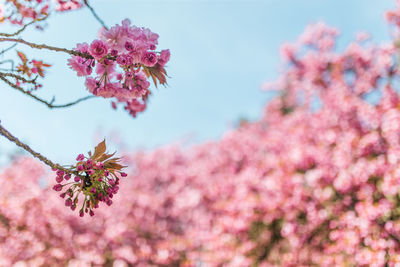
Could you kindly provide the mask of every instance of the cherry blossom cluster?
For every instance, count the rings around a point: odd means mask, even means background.
[[[81,52],[84,56],[74,56],[69,59],[68,64],[72,69],[76,71],[77,75],[86,77],[86,87],[92,94],[106,98],[115,98],[117,102],[125,103],[125,108],[131,115],[136,116],[137,112],[143,111],[146,106],[145,103],[150,93],[149,88],[151,83],[147,80],[150,76],[157,87],[157,83],[166,84],[166,72],[164,67],[170,58],[170,53],[168,49],[157,52],[158,35],[146,28],[142,28],[131,25],[128,19],[123,21],[121,25],[116,25],[108,30],[104,29],[101,30],[99,39],[94,40],[90,45],[86,43],[78,44],[75,50]],[[113,107],[116,108],[116,103],[113,101]]]
[[[0,22],[5,21],[14,24],[22,25],[31,21],[34,20],[40,19],[48,15],[53,10],[61,12],[81,8],[83,5],[81,0],[58,0],[54,1],[50,0],[5,0],[5,3],[0,6]]]
[[[84,197],[79,214],[82,218],[86,212],[93,216],[94,212],[93,209],[99,208],[99,202],[104,202],[109,206],[113,205],[112,199],[114,195],[118,193],[119,187],[119,178],[117,174],[121,177],[127,177],[126,173],[119,171],[124,167],[118,164],[119,158],[113,158],[114,154],[109,154],[105,153],[105,140],[95,148],[94,154],[87,157],[80,153],[76,158],[77,164],[71,167],[70,172],[65,172],[62,170],[53,169],[57,175],[55,179],[57,184],[53,186],[53,190],[58,191],[66,190],[60,194],[60,197],[65,198],[65,205],[74,211],[78,204],[80,193]]]
[[[51,65],[46,63],[41,60],[34,60],[36,59],[29,60],[25,54],[21,51],[17,51],[17,54],[21,61],[16,67],[16,71],[23,76],[15,77],[17,86],[21,86],[23,84],[30,84],[34,86],[29,90],[35,90],[43,86],[37,82],[37,78],[40,77],[44,78],[45,74],[45,69],[51,67]]]

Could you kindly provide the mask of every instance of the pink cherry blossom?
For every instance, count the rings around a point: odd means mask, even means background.
[[[93,56],[96,60],[99,60],[106,56],[108,53],[108,49],[107,44],[100,40],[94,40],[89,47],[88,51],[92,57]]]
[[[131,25],[129,20],[124,20],[121,25],[115,25],[108,30],[102,29],[99,34],[101,39],[92,41],[90,47],[86,43],[78,44],[76,50],[84,54],[85,56],[77,55],[72,57],[68,60],[68,64],[72,69],[76,71],[78,76],[86,76],[86,80],[85,84],[87,88],[92,94],[106,98],[114,98],[118,101],[112,101],[113,108],[117,108],[117,103],[125,104],[125,108],[131,115],[135,117],[137,113],[143,111],[146,106],[146,102],[150,94],[148,78],[152,78],[155,83],[166,84],[166,71],[164,67],[170,58],[170,54],[169,50],[163,50],[160,52],[154,52],[158,43],[158,35],[145,28],[141,28]],[[92,72],[93,68],[97,68],[95,72]]]

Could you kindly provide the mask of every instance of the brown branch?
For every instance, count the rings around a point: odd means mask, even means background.
[[[52,168],[55,169],[61,170],[67,173],[75,174],[76,176],[76,173],[70,170],[63,167],[59,164],[53,162],[44,156],[37,152],[36,152],[27,145],[23,143],[4,128],[0,122],[0,134],[23,149],[28,152],[33,156]]]
[[[12,68],[7,71],[14,71],[14,61],[10,59],[6,59],[8,60],[0,61],[0,65],[7,63],[10,63],[11,67]]]
[[[12,42],[21,43],[36,49],[45,49],[58,52],[63,52],[71,55],[78,56],[89,59],[93,59],[93,58],[90,54],[64,48],[62,48],[51,46],[44,44],[37,44],[26,41],[20,38],[12,38],[0,37],[0,42]]]
[[[56,105],[54,105],[50,104],[49,108],[63,108],[72,106],[79,103],[80,102],[96,97],[93,95],[88,95],[88,96],[80,98],[72,102],[64,104]]]
[[[10,73],[0,72],[0,76],[7,77],[12,77],[22,81],[26,83],[29,83],[36,84],[36,80],[38,76],[37,76],[33,79],[29,80],[25,78],[22,76],[12,73]]]
[[[49,102],[41,98],[40,98],[33,94],[29,91],[24,90],[23,88],[13,83],[6,78],[4,76],[0,75],[0,79],[4,81],[6,83],[13,88],[34,99],[45,105],[49,108],[51,109],[56,108],[63,108],[72,106],[79,103],[80,102],[87,100],[94,97],[93,95],[90,95],[76,100],[67,104],[53,105],[53,101],[51,101]]]
[[[93,8],[89,5],[88,0],[84,0],[84,3],[88,8],[90,10],[92,14],[99,23],[107,30],[108,30],[108,28],[104,22],[97,14]]]
[[[29,23],[25,24],[21,29],[13,33],[0,33],[0,36],[9,37],[15,36],[19,34],[24,31],[27,27],[39,21],[42,21],[48,18],[48,15],[42,18],[38,19],[36,19],[34,20]]]

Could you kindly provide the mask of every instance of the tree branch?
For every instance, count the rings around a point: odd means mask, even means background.
[[[75,174],[76,173],[63,167],[59,164],[53,162],[44,156],[37,152],[36,152],[27,145],[23,143],[4,128],[0,122],[0,134],[23,149],[28,152],[33,156],[52,168],[55,169],[61,170],[67,173]]]
[[[12,77],[22,81],[26,83],[29,83],[36,84],[36,80],[38,76],[37,76],[33,79],[29,80],[19,75],[12,73],[0,72],[0,76],[6,77],[9,76],[7,77]]]
[[[38,19],[36,19],[34,20],[29,23],[25,24],[21,29],[15,32],[10,34],[8,33],[0,33],[0,36],[9,37],[15,36],[19,34],[24,31],[27,27],[37,22],[42,21],[48,18],[48,15],[42,18]]]
[[[50,109],[51,108],[63,108],[72,106],[79,103],[80,102],[96,97],[93,95],[88,95],[88,96],[80,98],[72,102],[64,104],[56,105],[51,105],[53,104],[48,105]]]
[[[6,59],[8,60],[0,61],[0,65],[7,63],[10,63],[11,67],[12,68],[8,70],[11,71],[15,70],[14,69],[14,61],[10,59]]]
[[[84,3],[88,8],[90,10],[92,14],[99,23],[107,30],[108,30],[108,28],[104,22],[97,14],[93,8],[89,5],[88,0],[84,0]]]
[[[21,43],[36,49],[45,49],[58,52],[63,52],[71,55],[78,56],[89,59],[93,59],[93,58],[90,54],[84,53],[78,51],[66,49],[67,48],[62,48],[51,46],[49,46],[45,44],[37,44],[26,41],[20,38],[12,38],[0,37],[0,42],[12,42]]]
[[[5,76],[0,75],[0,79],[4,81],[6,83],[13,88],[34,99],[44,104],[49,108],[51,109],[56,108],[63,108],[72,106],[79,103],[80,102],[87,100],[94,97],[93,95],[90,95],[76,100],[67,104],[53,105],[53,101],[51,101],[49,102],[43,99],[38,97],[35,95],[31,94],[31,92],[25,90],[21,87],[13,83],[4,77]]]

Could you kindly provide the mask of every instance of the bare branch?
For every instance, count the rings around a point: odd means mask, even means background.
[[[63,108],[72,106],[86,100],[93,98],[95,96],[91,95],[87,96],[76,100],[67,104],[53,105],[54,99],[50,102],[38,97],[30,92],[15,84],[10,81],[6,78],[4,76],[0,75],[0,79],[2,80],[10,86],[15,89],[32,98],[45,105],[49,108],[52,109],[59,108]]]
[[[48,15],[42,18],[38,19],[36,19],[34,20],[29,23],[25,24],[21,29],[15,32],[10,34],[6,33],[0,33],[0,36],[9,37],[15,36],[19,34],[24,31],[27,27],[37,22],[42,21],[48,18]]]
[[[10,73],[0,72],[0,76],[7,77],[12,77],[22,81],[26,83],[29,83],[36,84],[36,81],[38,77],[37,75],[34,79],[29,80],[25,78],[22,76],[12,73]]]
[[[62,108],[69,107],[84,101],[95,97],[94,95],[88,95],[88,96],[80,98],[72,102],[66,104],[54,105],[50,104],[49,108]]]
[[[9,47],[5,49],[0,52],[0,55],[3,54],[12,49],[16,46],[17,46],[17,43],[14,44]]]
[[[11,67],[10,71],[14,70],[14,61],[10,59],[2,61],[0,61],[0,65],[7,63],[10,63]]]
[[[107,30],[108,30],[108,28],[104,22],[97,14],[93,8],[89,5],[88,0],[84,0],[84,3],[88,8],[90,10],[92,14],[99,23]]]
[[[45,49],[58,52],[63,52],[71,55],[78,56],[89,59],[93,59],[93,58],[90,54],[84,53],[78,51],[70,50],[65,48],[61,48],[52,46],[49,46],[45,44],[37,44],[26,41],[20,38],[12,38],[0,37],[0,42],[14,42],[21,43],[36,49]]]
[[[14,136],[8,131],[0,124],[0,134],[23,149],[28,152],[33,156],[52,168],[61,170],[67,173],[69,173],[77,175],[76,173],[63,167],[59,164],[53,162],[44,156],[37,152],[36,152],[27,145],[23,143],[17,138]]]

